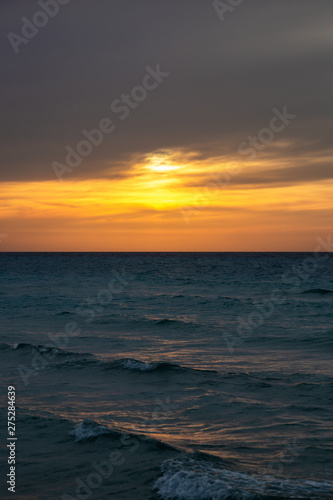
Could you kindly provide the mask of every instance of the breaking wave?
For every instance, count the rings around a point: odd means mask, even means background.
[[[246,473],[233,471],[218,467],[213,463],[195,460],[188,457],[183,458],[175,458],[165,461],[162,465],[162,474],[155,483],[155,489],[163,500],[271,500],[295,498],[301,499],[322,500],[332,498],[333,482],[318,482],[310,480],[298,480],[280,479],[268,476],[250,475]]]

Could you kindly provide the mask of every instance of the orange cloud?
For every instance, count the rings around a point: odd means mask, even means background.
[[[3,183],[1,189],[0,230],[9,235],[0,251],[207,251],[249,251],[312,250],[316,237],[328,234],[331,226],[331,203],[332,181],[324,179],[316,183],[305,182],[279,185],[272,184],[244,185],[241,180],[244,173],[264,175],[275,167],[276,159],[264,165],[257,163],[242,165],[216,157],[208,161],[200,159],[195,153],[178,150],[163,150],[133,159],[130,176],[109,180],[70,180],[61,183],[57,181],[39,182]]]

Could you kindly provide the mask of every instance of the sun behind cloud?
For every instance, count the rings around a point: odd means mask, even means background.
[[[186,162],[180,158],[180,153],[176,150],[177,151],[169,150],[163,150],[150,153],[143,158],[143,163],[146,169],[150,171],[157,172],[168,172],[181,169],[186,166]]]
[[[318,182],[268,183],[248,184],[247,175],[268,174],[272,167],[276,178],[276,158],[234,166],[235,158],[220,156],[202,158],[198,152],[180,149],[155,150],[128,159],[127,175],[119,178],[90,179],[70,177],[61,184],[57,181],[10,183],[1,183],[0,231],[8,235],[3,250],[132,251],[212,251],[217,248],[222,251],[249,250],[288,250],[311,249],[312,242],[331,226],[331,194],[332,184],[328,179]]]

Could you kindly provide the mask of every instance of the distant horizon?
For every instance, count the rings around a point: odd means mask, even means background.
[[[269,253],[273,254],[288,253],[290,254],[303,253],[309,254],[314,253],[313,250],[296,250],[290,251],[286,250],[276,251],[254,251],[256,250],[250,251],[217,251],[161,251],[135,251],[131,250],[127,251],[126,250],[122,251],[65,251],[46,251],[40,250],[42,251],[0,251],[0,255],[3,254],[35,254],[39,253],[50,254],[60,254],[64,253],[69,254],[81,254],[88,253],[97,254],[108,253],[112,254],[127,253],[133,254],[137,253],[146,254],[170,253],[177,254],[187,254],[191,253],[196,254],[204,254],[202,253],[211,254],[232,254],[243,253],[247,254],[262,253],[262,254]],[[324,250],[319,250],[318,253],[330,253]]]

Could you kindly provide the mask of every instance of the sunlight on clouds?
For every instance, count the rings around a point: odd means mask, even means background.
[[[332,181],[280,185],[268,184],[242,186],[237,183],[238,176],[237,163],[230,159],[215,157],[203,160],[194,152],[178,150],[162,150],[132,159],[128,176],[112,179],[79,180],[74,176],[61,183],[57,181],[39,182],[3,183],[1,187],[0,229],[11,235],[11,240],[16,249],[75,250],[111,251],[136,250],[199,250],[218,250],[283,249],[285,241],[293,250],[293,237],[298,245],[300,232],[303,227],[302,245],[309,240],[307,234],[315,234],[317,227],[329,227],[331,223],[331,201]],[[270,163],[266,160],[261,165],[259,161],[243,164],[241,171],[247,173],[264,172],[277,165],[274,158]],[[230,180],[225,184],[224,172],[229,172]],[[244,240],[247,234],[252,234],[252,238]]]
[[[150,156],[148,155],[145,159],[145,168],[154,172],[166,172],[181,169],[184,165],[175,164],[173,158],[172,154],[165,152],[158,152]]]

